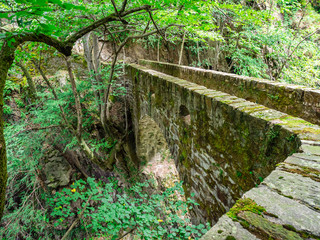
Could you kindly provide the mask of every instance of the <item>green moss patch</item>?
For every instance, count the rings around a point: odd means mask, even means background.
[[[283,227],[282,225],[271,222],[263,217],[259,215],[252,212],[246,211],[242,211],[244,212],[240,212],[238,216],[250,224],[249,230],[257,234],[258,235],[263,237],[263,239],[273,239],[294,240],[301,240],[304,238],[301,238],[299,234],[293,231],[291,231]]]
[[[255,213],[260,215],[264,212],[266,211],[264,207],[260,206],[259,205],[255,203],[255,201],[249,198],[242,198],[244,199],[239,199],[236,203],[229,211],[227,214],[230,218],[236,220],[238,219],[238,215],[240,212],[247,211]]]

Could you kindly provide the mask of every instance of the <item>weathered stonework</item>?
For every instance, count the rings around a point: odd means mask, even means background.
[[[209,70],[166,63],[162,63],[146,60],[140,60],[139,64],[158,71],[201,85],[211,89],[214,89],[228,93],[244,99],[264,105],[268,107],[306,120],[315,124],[320,124],[320,90],[318,90],[302,86],[282,83],[261,79],[253,78],[227,73]]]
[[[132,64],[127,69],[128,75],[132,80],[133,84],[134,104],[134,121],[135,127],[143,116],[148,115],[153,118],[163,132],[177,167],[187,195],[195,194],[194,199],[200,204],[194,208],[193,216],[196,222],[205,222],[218,223],[202,239],[266,239],[271,238],[282,239],[278,236],[290,236],[286,239],[314,239],[320,235],[317,229],[320,229],[320,182],[319,178],[320,160],[320,127],[304,120],[228,94],[223,92],[212,90],[203,86],[149,69],[140,65]],[[235,220],[225,215],[221,218],[234,204],[240,197],[249,197],[267,210],[262,215],[252,214],[248,211],[241,211]],[[309,216],[301,216],[306,212]]]

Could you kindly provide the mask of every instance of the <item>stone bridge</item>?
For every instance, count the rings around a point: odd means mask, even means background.
[[[186,195],[194,198],[199,205],[195,206],[192,213],[194,222],[211,222],[214,226],[202,239],[320,239],[320,91],[304,87],[245,77],[226,73],[151,61],[142,60],[137,64],[131,64],[126,70],[133,83],[134,107],[134,123],[136,127],[143,116],[148,115],[158,124],[167,142],[184,185]]]

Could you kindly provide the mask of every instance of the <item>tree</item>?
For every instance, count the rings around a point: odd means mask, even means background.
[[[55,29],[57,24],[53,22],[54,18],[52,18],[48,12],[55,14],[61,14],[63,19],[67,13],[74,11],[74,13],[79,14],[82,19],[87,18],[85,8],[69,3],[65,3],[59,0],[51,0],[47,1],[35,0],[30,1],[18,0],[13,1],[7,1],[3,11],[0,11],[1,16],[9,20],[15,20],[16,24],[12,29],[8,30],[3,27],[1,28],[5,33],[1,33],[2,42],[0,54],[0,112],[3,113],[3,91],[8,71],[14,61],[16,49],[22,44],[26,42],[41,42],[53,47],[65,56],[68,66],[72,87],[75,97],[77,94],[74,79],[72,76],[72,71],[69,63],[69,59],[72,53],[72,49],[77,40],[94,30],[107,23],[116,22],[126,25],[127,21],[123,19],[143,11],[150,12],[151,6],[139,2],[140,6],[134,6],[129,9],[127,0],[122,0],[120,9],[113,0],[112,2],[113,10],[107,15],[84,26],[80,26],[78,30],[73,30],[70,35],[69,31],[73,26],[68,26],[67,31],[63,32],[62,29]],[[5,201],[5,193],[7,177],[7,168],[6,147],[3,132],[3,117],[0,115],[0,219],[2,218]],[[76,98],[76,105],[78,113],[78,126],[74,129],[80,144],[84,144],[81,137],[81,114],[79,108],[79,102],[77,97]],[[121,50],[123,46],[127,41],[126,41],[118,47],[116,54]],[[59,25],[65,27],[62,20]],[[104,97],[108,96],[109,87]],[[43,18],[52,22],[44,22]],[[113,74],[111,70],[110,77],[111,79]],[[136,38],[133,36],[127,39]],[[156,33],[159,29],[151,33]],[[77,10],[83,10],[82,12]],[[83,147],[86,148],[85,144]]]

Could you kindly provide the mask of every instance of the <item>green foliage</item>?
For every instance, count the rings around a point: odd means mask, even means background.
[[[320,53],[317,41],[320,32],[315,32],[320,22],[320,15],[316,13],[309,2],[296,0],[286,1],[280,0],[268,2],[264,1],[248,4],[241,1],[228,1],[194,2],[193,6],[182,11],[162,8],[155,17],[159,23],[172,22],[185,25],[186,35],[186,49],[190,50],[194,58],[192,65],[232,72],[242,75],[311,86],[319,88],[320,69],[319,65]],[[181,30],[176,29],[166,34],[167,40],[178,46],[181,44],[183,34]],[[221,61],[227,60],[228,68],[218,69],[215,58]],[[148,43],[152,48],[156,47],[157,37],[151,36]],[[214,57],[207,58],[201,57],[207,55],[208,51],[213,53]],[[201,60],[197,59],[199,53]],[[305,37],[314,32],[310,37]],[[256,3],[260,7],[254,7]]]
[[[197,239],[207,231],[205,226],[201,224],[197,226],[191,224],[185,216],[187,213],[188,205],[195,204],[190,198],[187,202],[182,201],[183,192],[181,184],[177,184],[172,188],[167,189],[161,194],[152,192],[148,192],[149,183],[138,183],[127,189],[119,189],[116,181],[106,184],[101,182],[97,183],[92,178],[88,178],[86,183],[82,180],[77,181],[69,188],[64,189],[56,194],[48,200],[53,209],[51,214],[51,218],[55,219],[55,227],[59,226],[64,229],[69,225],[68,218],[77,214],[78,216],[83,212],[81,223],[73,233],[78,234],[83,231],[92,236],[102,236],[111,239],[118,239],[124,232],[132,230],[140,239],[187,239],[190,237]],[[79,206],[75,211],[71,206],[75,205]]]
[[[304,38],[308,35],[315,31],[315,27],[319,22],[320,15],[315,13],[305,1],[286,1],[278,0],[277,4],[267,5],[270,9],[264,10],[254,10],[249,7],[242,6],[233,9],[229,8],[226,14],[233,20],[236,27],[223,23],[225,29],[229,29],[223,35],[225,40],[221,46],[231,60],[229,64],[231,70],[239,74],[254,77],[265,78],[273,80],[282,80],[290,83],[294,83],[318,87],[320,74],[319,67],[320,53],[318,45],[315,41],[316,37]],[[277,18],[274,12],[278,12],[284,16],[283,20]],[[303,24],[308,26],[308,28],[300,29]],[[219,17],[219,11],[214,15]],[[304,15],[299,15],[298,12],[303,12]],[[223,9],[221,5],[218,6]],[[304,16],[309,15],[309,17]]]
[[[117,142],[111,139],[107,140],[103,139],[100,141],[93,139],[91,140],[88,141],[88,142],[93,150],[95,152],[102,151],[107,152],[115,146],[116,143]]]
[[[4,228],[0,229],[1,238],[15,239],[18,235],[25,239],[48,239],[54,235],[62,236],[70,225],[70,220],[84,212],[79,225],[71,233],[74,238],[101,236],[112,239],[120,236],[125,232],[132,230],[142,239],[179,239],[198,238],[206,231],[203,225],[193,226],[187,218],[182,218],[187,212],[188,205],[195,203],[188,198],[187,204],[176,196],[183,195],[180,184],[161,193],[149,193],[148,183],[136,184],[127,189],[120,189],[116,183],[98,183],[89,177],[86,182],[78,180],[70,188],[66,188],[52,196],[44,191],[40,183],[40,162],[43,157],[47,139],[58,142],[68,149],[80,149],[78,140],[67,127],[61,116],[61,107],[66,114],[71,125],[77,126],[74,95],[69,84],[62,88],[54,84],[59,100],[55,100],[50,90],[39,93],[39,100],[34,105],[28,106],[29,110],[19,122],[5,128],[8,147],[8,166],[9,178],[7,212],[4,218]],[[255,1],[250,1],[251,5],[238,1],[208,1],[138,0],[128,2],[127,10],[145,4],[151,4],[153,17],[159,28],[174,23],[181,26],[165,33],[167,40],[175,45],[175,49],[179,49],[182,39],[182,35],[186,37],[186,49],[193,55],[198,57],[193,65],[216,69],[212,60],[228,59],[228,71],[248,76],[266,78],[319,87],[320,70],[319,33],[314,32],[319,25],[320,17],[306,1],[292,0],[288,1],[278,0],[264,5],[260,8],[254,7]],[[6,39],[11,47],[15,42],[14,36],[26,33],[41,33],[63,41],[74,32],[93,22],[91,15],[96,20],[115,12],[111,2],[106,0],[97,1],[39,0],[2,1],[0,5],[2,21],[1,25],[0,44]],[[96,99],[94,92],[100,90],[104,91],[111,85],[113,89],[111,100],[126,93],[126,89],[115,81],[120,76],[121,66],[117,65],[113,79],[109,82],[110,65],[98,69],[103,84],[95,82],[95,75],[91,73],[88,79],[79,78],[77,82],[77,90],[80,94],[83,115],[82,136],[94,152],[107,156],[116,143],[113,139],[92,139],[92,126],[97,123],[99,113],[94,103],[101,104],[101,99]],[[119,27],[120,21],[107,27],[116,33],[117,41],[122,41],[132,33],[141,33],[148,29],[155,30],[147,12],[122,19],[131,23]],[[48,49],[45,44],[27,43],[16,51],[16,61],[27,63],[32,58],[36,58]],[[236,207],[231,209],[230,216],[234,219],[239,211],[250,211],[261,213],[263,209],[250,200],[237,201]],[[19,92],[20,86],[15,81],[7,80],[4,91],[5,102],[11,100],[12,92]],[[155,48],[163,43],[162,36],[150,36],[140,42],[148,42],[148,47]],[[20,132],[32,126],[47,127],[58,125],[60,130],[46,129],[35,132]],[[272,129],[267,134],[267,144],[272,143],[280,133]],[[12,109],[4,104],[4,114],[12,114]],[[25,107],[23,101],[15,99],[17,106],[21,108]],[[202,58],[209,50],[215,54],[209,58]],[[100,38],[104,37],[106,41],[113,38],[98,32]],[[122,1],[116,0],[116,4],[120,10]],[[269,95],[269,98],[277,100],[278,96]],[[237,177],[241,177],[242,173],[237,171]],[[287,140],[293,140],[291,135]]]
[[[5,129],[5,136],[7,140],[8,174],[7,199],[6,207],[7,211],[2,221],[4,225],[0,229],[0,239],[15,239],[19,236],[23,236],[24,238],[29,240],[33,239],[37,236],[43,239],[48,239],[47,232],[48,225],[45,221],[46,210],[44,209],[46,206],[42,199],[43,191],[38,180],[39,178],[38,171],[39,167],[38,163],[43,156],[45,150],[43,147],[43,137],[42,133],[31,133],[33,134],[24,133],[19,135],[15,135],[24,129],[25,125],[16,123],[13,125],[7,125]]]
[[[7,80],[5,84],[4,91],[4,96],[9,95],[14,91],[18,91],[19,89],[19,85],[16,83],[10,80]]]

